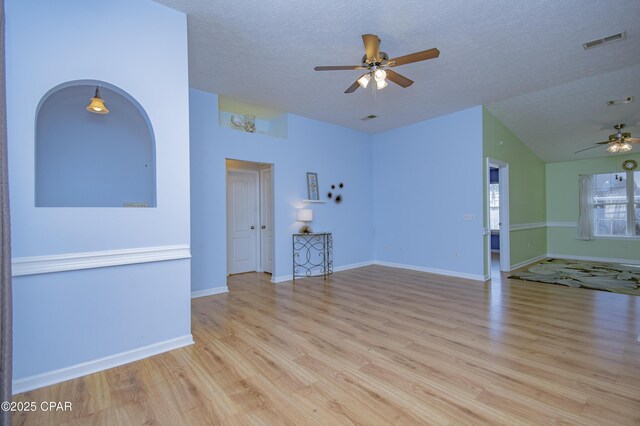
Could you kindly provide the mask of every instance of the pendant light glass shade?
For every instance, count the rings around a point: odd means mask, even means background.
[[[619,151],[622,152],[627,152],[631,150],[632,148],[631,144],[627,142],[620,144],[620,148]]]
[[[374,77],[377,82],[385,80],[387,75],[385,71],[380,69],[379,69],[375,71],[374,76]]]
[[[607,149],[608,152],[612,153],[616,153],[620,151],[621,149],[620,144],[616,142],[617,143],[610,144],[608,148]]]
[[[371,75],[369,74],[365,74],[362,76],[357,80],[358,82],[362,88],[366,88],[368,84],[371,79]]]
[[[376,80],[376,85],[378,90],[385,88],[388,84],[386,80],[382,79],[383,80]]]
[[[105,105],[103,100],[100,96],[99,88],[96,86],[95,96],[91,100],[90,104],[86,108],[89,112],[97,114],[108,114],[109,112]]]

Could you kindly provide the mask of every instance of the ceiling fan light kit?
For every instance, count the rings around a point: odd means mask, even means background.
[[[626,152],[630,151],[632,148],[631,144],[627,143],[612,143],[607,149],[607,151],[611,153]]]
[[[376,81],[376,90],[380,90],[388,85],[387,79],[404,88],[409,87],[414,82],[389,68],[412,63],[437,58],[440,53],[438,49],[434,48],[391,59],[390,60],[386,53],[379,50],[381,41],[377,35],[371,34],[364,34],[362,37],[365,49],[365,54],[362,59],[361,65],[353,66],[317,66],[313,69],[317,71],[350,70],[367,70],[367,72],[356,80],[344,93],[352,93],[359,87],[366,88],[372,78]]]
[[[614,127],[617,131],[617,133],[609,135],[609,140],[596,143],[593,146],[574,152],[577,153],[592,149],[602,145],[607,145],[607,152],[614,154],[617,153],[624,153],[629,151],[633,148],[632,144],[636,144],[640,143],[640,138],[635,138],[631,137],[631,133],[625,132],[623,134],[622,130],[627,126],[623,123],[614,125]]]

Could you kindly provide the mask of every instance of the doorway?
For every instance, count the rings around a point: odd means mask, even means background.
[[[226,179],[227,194],[226,198],[227,214],[227,275],[249,272],[264,272],[272,274],[274,265],[274,243],[273,220],[274,216],[273,189],[273,165],[269,164],[226,159]]]
[[[488,230],[489,236],[486,249],[488,253],[487,260],[488,264],[487,269],[492,277],[494,276],[499,277],[501,272],[510,272],[510,236],[509,213],[509,167],[508,163],[498,160],[487,158],[486,171],[486,179]]]

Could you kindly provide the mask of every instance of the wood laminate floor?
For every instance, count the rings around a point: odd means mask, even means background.
[[[192,300],[194,345],[92,375],[18,395],[17,401],[73,401],[72,413],[22,413],[14,416],[14,424],[191,425],[219,424],[364,425],[401,424],[552,424],[611,425],[640,424],[640,297],[512,280],[501,274],[484,283],[378,266],[372,266],[334,274],[327,283],[315,278],[273,285],[263,274],[242,274],[229,279],[229,293]]]

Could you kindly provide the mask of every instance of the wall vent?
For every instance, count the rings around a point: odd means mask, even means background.
[[[622,32],[617,34],[612,35],[602,38],[583,43],[583,48],[586,50],[599,46],[622,40],[626,38],[626,32]]]
[[[360,120],[364,121],[368,121],[372,119],[379,117],[376,115],[370,114],[372,115],[369,115],[360,119]]]

